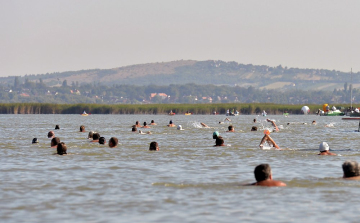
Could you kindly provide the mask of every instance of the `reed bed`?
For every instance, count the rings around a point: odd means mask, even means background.
[[[242,115],[261,114],[264,109],[269,114],[279,115],[287,112],[290,114],[301,114],[301,108],[305,105],[290,105],[278,104],[256,103],[240,103],[212,104],[133,104],[118,104],[114,105],[104,104],[60,104],[38,103],[2,103],[0,106],[0,113],[3,114],[80,114],[84,111],[91,114],[167,114],[171,111],[177,114],[183,114],[187,112],[194,114],[212,114],[216,111],[219,114],[225,114],[228,109],[231,111],[239,111]],[[322,105],[307,105],[310,109],[310,113],[314,114],[318,109],[322,109]],[[346,108],[350,106],[349,104],[341,104],[335,106]],[[353,105],[353,107],[360,107],[360,105]]]

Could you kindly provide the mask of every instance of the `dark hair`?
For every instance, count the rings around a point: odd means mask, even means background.
[[[257,131],[257,127],[256,126],[252,126],[251,131]]]
[[[58,137],[54,137],[53,139],[52,137],[51,143],[51,147],[58,145],[60,143],[60,139]]]
[[[228,127],[229,132],[230,131],[233,130],[233,126],[231,125],[229,126]]]
[[[134,126],[136,125],[132,126],[132,132],[136,132],[137,130],[136,126]]]
[[[35,143],[39,143],[37,138],[33,138],[32,143],[34,144]]]
[[[220,136],[217,137],[215,142],[216,146],[220,146],[224,144],[224,139]]]
[[[48,134],[48,138],[51,138],[55,135],[53,131],[49,131]]]
[[[359,164],[355,161],[345,161],[342,166],[344,174],[344,177],[349,177],[360,176],[360,169]]]
[[[257,182],[258,182],[269,179],[269,178],[271,174],[271,169],[269,164],[261,164],[257,166],[256,165],[254,172],[255,178]]]
[[[106,141],[105,137],[100,137],[99,140],[99,144],[105,144],[106,142]]]
[[[57,125],[56,124],[55,129],[60,129],[59,125]]]
[[[151,120],[151,123],[154,123],[154,120]]]
[[[98,140],[100,138],[100,134],[98,133],[94,133],[93,136],[93,140]]]
[[[156,151],[159,147],[158,148],[158,143],[154,141],[150,143],[150,145],[149,150],[152,151]]]
[[[118,145],[118,139],[115,137],[111,137],[109,140],[109,147],[112,147],[110,148],[115,147]]]
[[[253,119],[254,124],[256,121],[256,119]]]
[[[65,143],[63,142],[62,142],[58,144],[57,147],[57,154],[60,155],[67,154],[67,147]]]
[[[142,124],[145,126],[148,124],[145,122]]]
[[[140,124],[139,123],[139,121],[136,121],[136,125]]]
[[[169,123],[170,124],[172,124],[173,123],[171,119]]]
[[[80,132],[81,132],[85,131],[85,127],[86,126],[82,125],[80,127]]]

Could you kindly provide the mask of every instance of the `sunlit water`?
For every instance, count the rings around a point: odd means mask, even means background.
[[[92,115],[85,117],[78,115],[0,115],[1,138],[0,143],[1,153],[0,180],[0,222],[245,222],[358,222],[360,182],[343,180],[341,165],[346,160],[360,160],[358,122],[354,121],[342,121],[341,117],[299,116],[266,116],[282,126],[280,132],[270,134],[284,151],[260,150],[259,145],[264,131],[250,132],[251,126],[256,125],[260,129],[272,127],[262,116],[242,116],[230,117],[232,122],[218,123],[225,120],[225,116],[195,115],[188,116],[182,115],[168,116],[162,115]],[[270,163],[274,179],[284,181],[289,186],[285,188],[270,188],[247,186],[242,185],[254,182],[253,170],[259,163]],[[116,149],[90,142],[86,137],[90,130],[97,131],[108,140],[112,135],[119,139],[120,144]],[[47,133],[52,130],[68,146],[68,150],[72,155],[62,156],[54,155],[55,149],[51,148]],[[153,118],[158,125],[142,131],[150,131],[154,134],[144,135],[131,132],[131,126],[137,121],[150,123]],[[318,146],[323,141],[327,141],[332,151],[340,156],[318,156]],[[214,148],[213,131],[219,131],[227,146]],[[148,148],[151,141],[159,142],[160,151],[150,152]],[[166,127],[171,118],[176,125],[182,125],[184,131]],[[235,128],[236,133],[226,133],[227,128],[231,123]],[[78,132],[80,125],[85,125],[86,133]],[[40,144],[30,144],[34,137],[39,139]],[[200,122],[206,123],[211,128],[201,128]],[[54,130],[56,123],[60,125],[60,130]],[[311,120],[316,120],[318,125],[312,125]],[[254,118],[258,118],[258,123],[253,123]]]

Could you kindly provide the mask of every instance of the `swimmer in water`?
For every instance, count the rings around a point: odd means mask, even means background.
[[[319,146],[319,151],[321,152],[317,155],[337,155],[337,154],[329,152],[329,146],[326,142],[322,142]]]
[[[272,177],[272,172],[269,164],[261,164],[257,166],[256,167],[254,171],[255,178],[257,182],[251,184],[251,185],[260,186],[264,186],[271,187],[275,186],[278,187],[282,187],[286,186],[286,184],[280,181],[273,180]]]
[[[147,124],[146,122],[142,123],[145,124],[141,127],[144,128],[150,128]]]
[[[135,126],[137,127],[141,127],[141,124],[140,126],[139,121],[136,121]]]
[[[317,124],[315,120],[313,120],[312,123],[314,125],[316,125]]]
[[[257,131],[257,127],[256,126],[252,126],[251,131]]]
[[[137,128],[134,124],[132,127],[132,132],[137,132]]]
[[[56,148],[59,143],[60,143],[60,139],[57,137],[53,137],[55,138],[52,138],[50,147],[52,148]]]
[[[151,120],[150,126],[151,125],[158,125],[153,121],[155,120]]]
[[[219,135],[216,139],[214,147],[221,146],[225,146],[224,141],[224,139],[220,136]]]
[[[261,149],[263,149],[263,145],[266,141],[268,145],[277,148],[275,149],[280,149],[278,145],[275,142],[270,136],[270,132],[271,131],[267,130],[266,129],[265,134],[261,141],[259,146],[260,146]]]
[[[360,168],[359,164],[355,161],[345,161],[342,166],[343,172],[343,178],[350,180],[360,180]]]
[[[266,120],[271,123],[274,128],[274,131],[279,131],[279,129],[273,120],[267,119]]]
[[[149,151],[159,151],[159,147],[157,142],[153,141],[154,142],[151,142],[149,147]]]
[[[106,141],[105,137],[100,137],[99,140],[99,144],[103,144],[103,146],[106,142]]]
[[[56,130],[60,129],[59,125],[56,125],[55,127],[55,131]]]
[[[118,143],[118,139],[116,137],[112,137],[109,139],[109,143],[108,144],[110,148],[114,148],[117,147]]]
[[[53,131],[49,131],[48,134],[48,138],[54,138],[55,136],[55,135]]]
[[[100,134],[98,133],[94,133],[93,136],[92,140],[93,139],[91,142],[99,142]]]
[[[85,127],[86,126],[82,125],[80,127],[80,132],[85,132]]]
[[[58,144],[57,147],[57,154],[60,155],[66,155],[67,153],[67,147],[65,143],[63,142],[62,142]]]
[[[170,127],[175,127],[175,123],[174,125],[171,119],[169,123],[167,126]]]
[[[228,131],[226,132],[235,132],[234,128],[231,124],[229,127],[228,125]]]

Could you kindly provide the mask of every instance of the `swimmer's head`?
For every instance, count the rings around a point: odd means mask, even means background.
[[[118,144],[118,139],[115,137],[111,137],[108,144],[110,148],[116,147]]]
[[[106,142],[106,141],[105,137],[100,137],[99,140],[99,144],[105,144]]]
[[[147,126],[147,123],[145,122],[142,124],[145,126]]]
[[[179,130],[183,130],[182,126],[180,125],[178,125],[177,128]]]
[[[99,140],[100,136],[100,134],[98,133],[94,133],[93,136],[93,140]]]
[[[93,138],[93,134],[96,133],[94,131],[90,131],[88,135],[88,139],[92,139]]]
[[[215,146],[223,146],[224,144],[224,139],[220,136],[216,139],[215,144]]]
[[[257,127],[256,126],[252,126],[251,131],[257,131]]]
[[[213,132],[213,139],[214,139],[218,138],[219,134],[219,133],[220,132],[217,131]]]
[[[321,144],[320,142],[319,149],[320,152],[329,151],[329,146],[326,142],[322,142]]]
[[[261,164],[257,166],[256,167],[254,171],[255,178],[257,182],[263,181],[269,179],[271,175],[271,169],[269,164]]]
[[[62,142],[58,144],[57,147],[57,153],[58,155],[62,155],[67,154],[67,147],[65,143],[63,142]]]
[[[60,129],[59,125],[56,125],[55,127],[55,131],[56,130]]]
[[[53,131],[49,131],[51,132],[48,132],[48,138],[53,138],[55,135]]]
[[[33,144],[38,143],[39,143],[38,139],[37,138],[33,138],[32,142]]]
[[[54,137],[53,139],[52,137],[51,143],[51,147],[57,146],[60,142],[60,139],[58,137]]]
[[[151,120],[151,123],[155,123],[154,120]]]
[[[360,168],[359,164],[355,161],[345,161],[342,166],[344,174],[344,178],[351,177],[360,176]]]
[[[228,125],[228,130],[231,131],[234,129],[232,125],[230,125],[229,127]]]
[[[152,151],[158,151],[159,149],[158,143],[154,141],[150,143],[149,150]]]
[[[134,126],[136,125],[132,126],[132,132],[136,132],[137,130],[136,126]]]
[[[82,125],[80,127],[80,132],[84,132],[85,131],[85,127],[86,126]]]
[[[169,124],[173,124],[172,120],[170,120]]]

